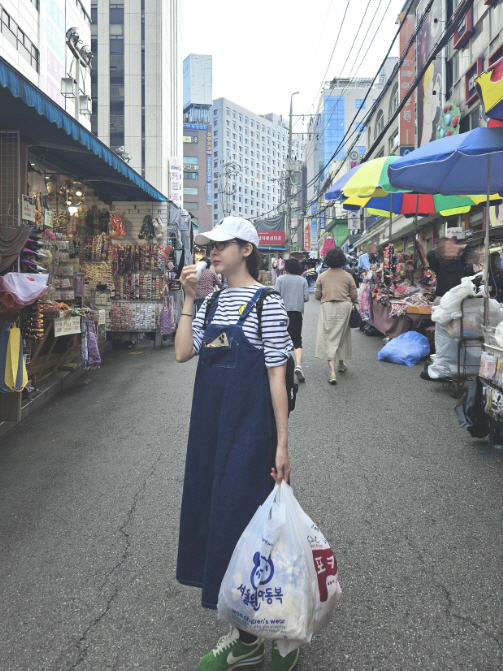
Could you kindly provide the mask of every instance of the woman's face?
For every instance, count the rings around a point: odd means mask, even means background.
[[[215,248],[211,249],[210,256],[211,260],[216,272],[226,275],[231,275],[241,268],[242,264],[246,264],[246,257],[249,256],[253,248],[250,242],[242,247],[234,241],[230,241],[222,251]]]

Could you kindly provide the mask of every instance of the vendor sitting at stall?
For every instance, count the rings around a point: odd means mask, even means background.
[[[427,259],[430,268],[435,272],[437,281],[435,294],[437,298],[441,297],[448,291],[461,283],[461,279],[465,276],[470,276],[474,274],[472,264],[467,263],[466,257],[470,250],[464,246],[458,246],[451,238],[441,238],[438,242],[435,249],[428,252]]]

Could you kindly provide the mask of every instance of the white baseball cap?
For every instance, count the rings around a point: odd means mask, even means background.
[[[257,248],[259,245],[259,238],[256,228],[247,220],[239,217],[229,216],[223,219],[210,231],[200,233],[195,236],[194,241],[197,245],[205,245],[212,241],[228,241],[236,238],[254,244]]]

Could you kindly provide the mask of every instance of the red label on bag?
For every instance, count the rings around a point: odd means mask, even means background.
[[[323,602],[327,601],[328,597],[328,586],[335,582],[338,568],[337,561],[331,548],[327,548],[325,549],[320,549],[312,550],[314,564],[316,569],[320,594],[320,601]]]

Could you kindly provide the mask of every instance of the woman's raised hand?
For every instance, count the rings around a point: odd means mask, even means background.
[[[196,265],[185,266],[182,272],[180,279],[186,296],[194,298],[197,284],[196,271]]]

